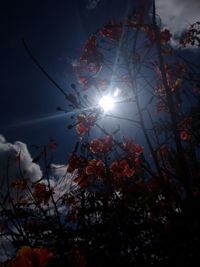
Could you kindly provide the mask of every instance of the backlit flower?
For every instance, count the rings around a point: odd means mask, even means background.
[[[16,258],[11,262],[10,267],[46,267],[53,257],[53,253],[48,250],[49,249],[43,248],[32,248],[28,246],[23,246],[18,250]]]
[[[93,125],[94,127],[94,125],[96,118],[94,115],[90,114],[86,116],[87,115],[81,114],[77,116],[77,120],[78,122],[76,126],[76,130],[79,135],[83,135],[87,133],[91,128]]]
[[[82,157],[83,156],[78,157],[75,153],[72,153],[70,157],[68,162],[68,166],[67,171],[71,173],[71,172],[75,171],[75,170],[86,166],[87,163],[86,158]]]
[[[189,131],[187,130],[184,130],[180,131],[180,136],[181,140],[186,141],[190,140],[191,139],[191,135]]]
[[[102,160],[98,160],[94,159],[90,161],[89,162],[86,168],[86,174],[90,176],[91,175],[102,176],[105,170],[105,165]]]
[[[34,184],[33,187],[34,190],[32,194],[34,198],[37,202],[41,203],[43,202],[45,204],[49,201],[51,196],[53,192],[53,188],[49,189],[48,186],[42,183],[36,183],[38,184]]]
[[[112,136],[107,136],[104,138],[96,138],[91,141],[90,146],[90,150],[94,153],[105,153],[111,150],[112,148],[113,143],[113,139]]]
[[[112,41],[118,41],[120,39],[122,32],[122,25],[119,23],[115,21],[112,20],[108,22],[103,28],[102,30],[101,28],[100,34],[102,37],[107,38]]]
[[[27,186],[28,182],[28,180],[26,179],[18,178],[20,179],[17,179],[13,181],[12,180],[11,187],[18,189],[25,190]]]
[[[114,178],[119,179],[123,178],[124,177],[129,177],[133,176],[134,172],[134,170],[129,167],[129,165],[126,160],[117,160],[113,162],[110,167],[110,171],[111,171],[114,177]]]
[[[140,155],[143,151],[144,150],[142,146],[138,144],[134,141],[131,139],[125,138],[124,141],[123,146],[126,152],[130,155]]]

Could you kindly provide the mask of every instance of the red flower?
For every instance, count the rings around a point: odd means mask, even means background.
[[[103,61],[103,55],[99,50],[98,52],[97,45],[96,36],[94,35],[92,35],[86,42],[84,46],[83,51],[84,51],[80,58],[80,61],[86,61],[88,63],[93,63],[97,64],[98,63],[102,63]]]
[[[191,139],[191,135],[188,130],[183,130],[181,131],[180,132],[180,136],[181,140],[186,141],[190,140]]]
[[[12,180],[11,187],[18,189],[25,190],[27,188],[28,180],[26,179],[24,179],[20,178],[22,179],[17,179],[13,181]]]
[[[114,177],[118,179],[120,179],[124,177],[129,177],[133,176],[134,172],[134,170],[129,167],[129,165],[126,160],[117,160],[113,162],[110,167],[110,171],[112,172]]]
[[[72,172],[77,168],[79,167],[79,161],[78,156],[74,153],[72,153],[69,159],[67,170],[68,172]]]
[[[105,38],[107,38],[112,41],[118,41],[120,39],[122,32],[122,25],[119,23],[112,20],[110,21],[104,26],[102,30],[100,30],[100,35]]]
[[[18,250],[16,258],[11,262],[10,267],[46,267],[53,257],[53,253],[48,250],[49,249],[43,248],[32,248],[28,246],[24,246]]]
[[[166,30],[161,31],[160,36],[160,40],[161,44],[165,44],[169,42],[172,36],[172,35],[168,29],[164,29]]]
[[[90,144],[90,150],[94,153],[105,153],[111,150],[112,148],[113,142],[113,138],[111,136],[107,136],[104,138],[97,138],[92,140]]]
[[[88,176],[85,172],[84,174],[84,170],[79,170],[78,176],[74,179],[74,182],[78,184],[80,187],[84,188],[88,186],[89,182]]]
[[[169,30],[167,29],[166,29],[160,32],[160,42],[161,44],[165,44],[169,42],[171,38],[172,35],[171,34]],[[145,26],[144,29],[145,33],[146,31],[147,37],[151,42],[155,42],[156,40],[155,29],[154,31],[153,27],[149,26]]]
[[[89,130],[88,126],[87,128],[86,125],[83,123],[79,123],[78,125],[77,123],[76,130],[79,135],[83,135],[87,133]]]
[[[141,154],[143,151],[144,150],[142,146],[134,142],[133,140],[129,139],[126,138],[124,141],[123,146],[126,152],[130,155],[137,155],[137,156]]]
[[[83,85],[87,85],[88,81],[90,78],[89,76],[78,76],[78,79],[79,83]]]
[[[89,131],[94,124],[96,119],[96,117],[91,114],[86,116],[86,115],[81,114],[77,116],[77,119],[78,123],[76,127],[76,130],[79,135],[83,135]]]
[[[70,157],[68,162],[68,166],[67,170],[68,172],[72,172],[77,169],[85,167],[87,163],[86,158],[82,157],[83,156],[78,157],[75,153],[72,153]]]
[[[48,202],[53,192],[53,189],[48,190],[50,189],[44,184],[42,183],[38,183],[33,185],[33,190],[34,188],[33,195],[34,199],[38,202],[41,203],[43,202],[45,204]]]
[[[100,90],[104,91],[105,90],[108,88],[108,81],[104,79],[96,78],[98,77],[83,76],[79,76],[78,78],[79,82],[83,85],[83,90],[87,90],[91,87],[93,86],[99,89]]]
[[[102,176],[104,174],[105,170],[105,165],[102,160],[98,160],[94,159],[90,161],[89,160],[88,166],[87,164],[86,171],[85,169],[87,175],[91,176],[92,175]]]
[[[96,49],[97,44],[97,40],[95,39],[97,39],[95,35],[91,35],[86,42],[83,49],[85,52],[90,52],[94,50],[95,49]]]
[[[179,129],[180,135],[181,140],[186,141],[190,140],[191,139],[190,128],[192,122],[192,118],[190,117],[185,117],[187,118],[183,119],[179,125]]]
[[[184,33],[180,41],[180,44],[184,47],[186,47],[188,45],[196,46],[199,47],[200,45],[200,23],[199,21],[191,25],[189,29]]]

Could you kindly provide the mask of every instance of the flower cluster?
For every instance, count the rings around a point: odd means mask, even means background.
[[[142,154],[144,149],[141,145],[137,144],[134,140],[126,138],[124,138],[123,147],[125,151],[127,154],[127,156],[134,166],[135,171],[140,169],[141,161],[141,154]]]
[[[128,162],[125,160],[116,160],[111,164],[110,169],[110,170],[113,175],[114,179],[119,180],[120,180],[125,177],[130,177],[134,175],[134,170],[130,168]]]
[[[180,45],[184,47],[186,47],[190,45],[200,47],[200,21],[196,21],[198,22],[192,24],[188,30],[184,33],[180,41]]]
[[[93,153],[97,154],[95,153],[106,153],[112,149],[113,144],[113,140],[112,136],[107,136],[104,138],[96,138],[91,141],[90,145],[90,149]]]
[[[102,177],[104,175],[105,171],[105,165],[103,161],[102,160],[98,160],[95,159],[91,160],[90,160],[87,165],[85,170],[87,175],[89,176],[94,175],[97,177],[95,178]]]
[[[100,30],[100,34],[102,37],[107,38],[112,41],[119,41],[122,33],[122,24],[119,22],[112,20],[109,21],[109,22],[105,24],[103,28]]]
[[[50,199],[51,196],[53,192],[53,190],[51,187],[49,190],[48,186],[43,183],[36,183],[38,184],[33,184],[33,192],[32,194],[36,202],[42,203],[46,204]]]
[[[92,125],[93,127],[96,120],[96,117],[93,115],[91,114],[87,115],[81,114],[77,116],[77,122],[78,122],[76,126],[76,130],[79,135],[83,135],[87,133],[91,129]]]
[[[156,40],[155,29],[151,26],[147,25],[143,27],[144,32],[145,32],[147,37],[151,42],[155,42]],[[160,43],[163,45],[169,43],[170,39],[171,39],[172,35],[168,29],[164,29],[164,30],[160,32]]]
[[[179,125],[179,131],[181,140],[186,141],[187,141],[191,140],[191,136],[192,138],[190,131],[190,130],[192,119],[191,117],[188,117],[184,119]]]
[[[46,267],[48,264],[53,258],[53,253],[47,249],[45,248],[32,248],[28,246],[23,246],[25,247],[22,247],[18,250],[16,258],[13,260],[11,262],[9,266],[10,267]]]
[[[83,49],[83,53],[80,58],[80,61],[84,61],[88,63],[102,63],[103,61],[103,54],[98,50],[97,45],[97,37],[94,35],[93,35],[89,37],[89,38],[86,42]]]
[[[27,187],[28,183],[28,179],[20,178],[18,179],[16,179],[12,181],[11,186],[11,187],[16,189],[25,190]]]

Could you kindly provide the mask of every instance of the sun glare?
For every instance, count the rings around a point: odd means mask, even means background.
[[[112,97],[108,96],[104,96],[100,99],[99,104],[103,109],[105,111],[111,110],[113,108],[114,104],[114,99],[113,101]]]

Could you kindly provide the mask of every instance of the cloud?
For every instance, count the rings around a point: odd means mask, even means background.
[[[17,140],[14,144],[8,143],[2,135],[0,135],[0,184],[1,192],[0,190],[1,195],[5,195],[7,191],[7,184],[11,184],[9,183],[14,179],[21,177],[23,174],[23,176],[31,181],[35,181],[41,178],[42,176],[42,172],[39,165],[36,164],[32,162],[32,158],[27,148],[26,144],[23,143]],[[20,168],[19,165],[19,154],[20,156]]]
[[[91,10],[97,8],[97,6],[100,1],[101,0],[88,0],[88,2],[86,6],[87,9]]]
[[[182,31],[184,31],[191,24],[199,20],[200,20],[200,1],[198,0],[156,0],[156,4],[157,12],[161,18],[162,19],[162,23],[168,27],[174,35],[180,35]]]
[[[18,177],[20,177],[20,174],[18,156],[20,153],[20,167],[21,171],[25,177],[30,179],[30,181],[34,181],[39,180],[42,176],[42,172],[39,165],[32,162],[32,158],[27,148],[26,144],[19,141],[12,143],[7,142],[4,136],[0,134],[0,197],[0,201],[6,197],[7,191],[7,181],[6,177],[9,176],[9,182]],[[73,182],[77,174],[76,170],[72,173],[67,173],[67,165],[51,164],[50,173],[50,184],[53,188],[54,192],[53,196],[60,214],[60,219],[65,221],[65,217],[68,211],[68,208],[66,204],[63,205],[62,196],[71,191],[77,187],[77,184]],[[12,241],[9,234],[2,235],[4,231],[9,232],[9,229],[16,230],[14,226],[10,225],[9,228],[5,227],[5,223],[1,217],[0,219],[0,230],[2,234],[0,237],[0,263],[6,261],[15,255],[15,250],[12,244]],[[55,209],[54,204],[50,201],[46,207],[48,210],[49,214],[55,214]],[[13,199],[15,199],[15,190],[11,194]],[[10,207],[8,203],[4,203],[5,207]],[[42,182],[48,184],[47,180],[44,179]],[[45,209],[45,203],[43,207]],[[1,230],[1,226],[3,227]]]
[[[67,165],[65,165],[51,164],[51,181],[52,185],[54,188],[54,197],[56,201],[62,196],[66,193],[71,191],[76,185],[74,182],[74,180],[77,176],[77,171],[70,173],[67,172]]]
[[[8,187],[7,186],[11,184],[12,180],[23,177],[28,179],[31,183],[38,180],[42,177],[42,172],[40,166],[37,164],[32,162],[32,158],[27,148],[26,144],[19,141],[17,141],[13,144],[7,142],[4,136],[0,135],[0,189],[1,187],[0,194],[0,200],[6,196]],[[77,175],[77,171],[70,173],[67,172],[67,165],[51,164],[50,183],[54,190],[54,197],[57,202],[61,196],[73,189],[76,184],[74,183],[74,179]],[[41,181],[47,184],[47,180],[45,179]],[[20,168],[19,165],[19,154],[20,156]],[[12,191],[11,194],[15,194]]]

